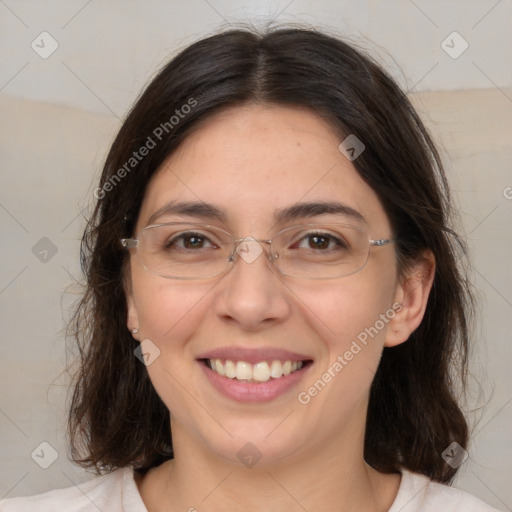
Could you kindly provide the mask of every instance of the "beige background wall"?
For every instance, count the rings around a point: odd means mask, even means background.
[[[512,396],[511,376],[512,250],[512,73],[512,1],[342,1],[295,2],[191,1],[34,2],[7,0],[0,3],[0,169],[2,184],[0,191],[1,264],[0,273],[1,342],[0,347],[0,498],[29,494],[84,481],[91,476],[68,463],[64,435],[66,384],[63,326],[70,307],[79,292],[78,242],[84,225],[84,215],[93,200],[93,183],[120,121],[146,80],[176,49],[221,26],[250,18],[260,23],[273,18],[279,23],[304,21],[331,28],[360,42],[382,61],[406,89],[441,146],[472,254],[474,283],[481,302],[472,372],[474,396],[473,407],[484,406],[471,416],[476,425],[468,460],[463,464],[455,484],[503,510],[512,510],[511,456]],[[44,30],[60,45],[50,57],[43,59],[29,45]],[[30,455],[43,442],[49,443],[59,456],[47,470],[39,467]],[[470,44],[457,59],[447,54],[440,45],[455,30]],[[456,38],[451,46],[462,48]]]

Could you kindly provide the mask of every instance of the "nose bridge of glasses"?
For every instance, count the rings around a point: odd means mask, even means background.
[[[234,242],[236,245],[242,242],[247,241],[252,241],[261,243],[265,243],[270,244],[271,242],[271,240],[261,239],[254,238],[253,236],[249,236],[247,237],[240,238],[238,239],[234,239]]]
[[[259,239],[250,236],[248,237],[240,238],[234,240],[234,247],[229,259],[232,263],[236,257],[235,254],[239,256],[247,263],[253,263],[265,250],[265,244],[271,245],[271,240]]]

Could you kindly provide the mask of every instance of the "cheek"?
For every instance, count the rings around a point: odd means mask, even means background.
[[[151,380],[157,392],[170,410],[184,406],[181,402],[183,390],[193,379],[193,366],[189,363],[194,360],[193,348],[189,342],[201,323],[201,317],[206,314],[206,305],[211,285],[196,283],[192,286],[188,281],[168,280],[150,274],[133,272],[133,296],[138,315],[140,339],[152,341],[149,345],[157,356],[147,368]]]
[[[312,328],[320,335],[330,352],[338,352],[349,346],[351,341],[357,339],[359,334],[366,332],[377,324],[378,334],[374,334],[373,339],[380,339],[384,337],[386,324],[382,325],[381,317],[391,307],[394,294],[394,279],[393,275],[377,277],[368,272],[365,278],[357,274],[343,278],[337,281],[325,282],[307,286],[295,285],[294,292],[301,302],[302,314]]]
[[[194,357],[189,341],[197,330],[207,310],[208,294],[212,285],[206,286],[195,282],[193,287],[186,281],[168,280],[146,273],[139,275],[135,271],[132,278],[133,294],[139,319],[140,340],[150,340],[157,348],[157,356],[147,367],[148,374],[157,393],[170,411],[185,423],[190,423],[190,418],[185,412],[197,406],[184,390],[193,385],[194,379],[194,365],[190,364]],[[204,413],[199,406],[194,414],[200,415]]]
[[[332,411],[332,418],[328,421],[334,425],[351,415],[358,403],[364,403],[380,359],[387,327],[395,312],[391,309],[394,289],[394,275],[379,278],[368,271],[366,279],[361,279],[364,274],[345,277],[337,283],[330,283],[296,292],[298,296],[307,297],[304,302],[303,314],[311,328],[320,336],[322,343],[322,354],[316,369],[308,380],[301,396],[301,404],[310,403],[311,407],[323,410],[328,409]]]
[[[146,273],[140,273],[134,272],[132,277],[133,287],[133,296],[138,315],[141,335],[150,339],[167,350],[172,350],[178,347],[188,338],[194,325],[197,325],[197,316],[201,308],[201,303],[209,291],[210,287],[196,283],[192,286],[187,281],[169,280]]]

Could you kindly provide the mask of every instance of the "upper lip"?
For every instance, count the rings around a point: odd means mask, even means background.
[[[284,361],[300,361],[313,360],[309,356],[288,350],[269,347],[256,348],[234,347],[223,347],[205,352],[199,355],[197,359],[221,359],[235,361],[244,361],[251,364],[255,364],[260,362],[277,360]]]

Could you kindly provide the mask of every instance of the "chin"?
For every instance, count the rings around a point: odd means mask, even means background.
[[[226,428],[232,436],[226,435],[211,437],[211,430],[203,436],[203,441],[210,452],[214,455],[238,466],[242,465],[248,468],[256,466],[260,469],[269,468],[283,461],[297,456],[298,447],[303,449],[308,437],[303,431],[293,433],[290,428],[283,427],[287,420],[280,425],[286,415],[279,418],[274,418],[263,421],[238,421],[236,425],[232,424]]]

